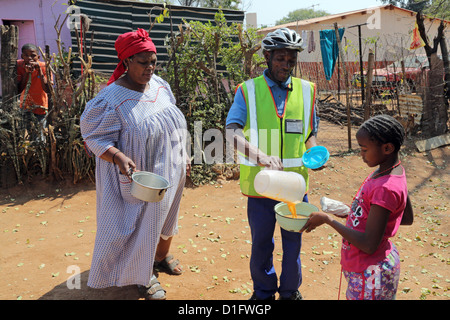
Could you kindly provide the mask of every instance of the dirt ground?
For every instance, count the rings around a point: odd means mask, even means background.
[[[116,299],[135,300],[142,299],[134,286],[98,290],[86,287],[96,232],[96,209],[95,186],[91,184],[49,183],[45,181],[36,181],[0,192],[0,274],[0,300],[97,300]],[[249,271],[251,239],[246,212],[247,199],[240,194],[238,181],[233,180],[218,184],[185,189],[179,216],[179,234],[174,238],[171,251],[181,262],[184,272],[181,276],[171,276],[161,273],[158,278],[166,291],[168,300],[247,300],[252,294],[252,282]],[[401,275],[397,300],[448,300],[450,284],[449,261],[449,173],[448,166],[450,150],[448,146],[422,153],[412,150],[403,153],[402,163],[407,171],[408,185],[416,217],[413,226],[402,226],[394,240],[401,254]],[[341,238],[332,228],[323,226],[308,234],[304,234],[301,254],[303,281],[300,291],[306,300],[328,300],[345,299],[346,282],[343,278],[340,293],[340,248]],[[310,173],[311,187],[309,193],[310,202],[319,207],[320,198],[324,196],[350,203],[359,185],[371,171],[356,154],[331,157],[326,170]],[[280,233],[277,227],[275,238],[274,264],[279,275],[282,255]]]

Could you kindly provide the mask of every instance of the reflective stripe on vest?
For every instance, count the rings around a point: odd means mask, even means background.
[[[248,95],[249,100],[248,105],[250,116],[250,126],[249,143],[257,147],[258,147],[259,143],[258,127],[257,122],[256,103],[255,90],[255,86],[254,82],[251,78],[250,80],[246,81],[246,83]]]
[[[302,159],[300,158],[293,158],[289,159],[282,159],[283,165],[283,167],[288,168],[290,168],[299,167],[303,165]],[[256,167],[258,165],[249,161],[245,156],[239,155],[239,163],[243,165]]]

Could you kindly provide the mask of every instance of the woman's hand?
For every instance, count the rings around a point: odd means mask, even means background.
[[[187,155],[187,151],[185,154],[187,156],[185,156],[186,172],[186,176],[190,176],[192,167],[191,162],[191,158]]]
[[[121,173],[127,176],[131,179],[131,172],[132,174],[136,170],[136,166],[134,162],[124,154],[120,151],[114,158],[114,163],[118,166]]]
[[[112,163],[118,166],[121,173],[129,177],[130,181],[131,179],[131,173],[135,171],[136,171],[136,166],[134,162],[121,151],[114,147],[109,148],[105,153],[100,156],[101,159]]]
[[[187,163],[186,166],[186,175],[189,176],[190,176],[191,172],[191,167],[192,169],[191,163]]]

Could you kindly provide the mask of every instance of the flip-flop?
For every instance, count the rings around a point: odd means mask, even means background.
[[[159,262],[155,260],[154,264],[154,268],[158,271],[164,272],[171,275],[181,275],[183,271],[178,271],[174,269],[179,265],[179,260],[174,258],[172,254],[171,254],[166,257],[166,258]],[[173,260],[171,263],[169,262]]]

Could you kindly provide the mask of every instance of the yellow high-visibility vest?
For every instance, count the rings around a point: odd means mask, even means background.
[[[269,86],[264,77],[260,76],[241,84],[247,107],[247,120],[244,130],[244,135],[247,140],[267,155],[278,156],[282,160],[285,171],[292,171],[302,174],[306,182],[306,190],[308,190],[309,181],[307,168],[303,167],[301,158],[306,149],[305,143],[312,130],[313,112],[315,97],[315,84],[301,79],[292,77],[291,85],[293,90],[288,90],[283,116],[278,115],[276,105]],[[257,173],[264,168],[257,165],[255,159],[249,159],[240,154],[240,186],[242,194],[253,197],[262,197],[254,190],[254,179]]]

